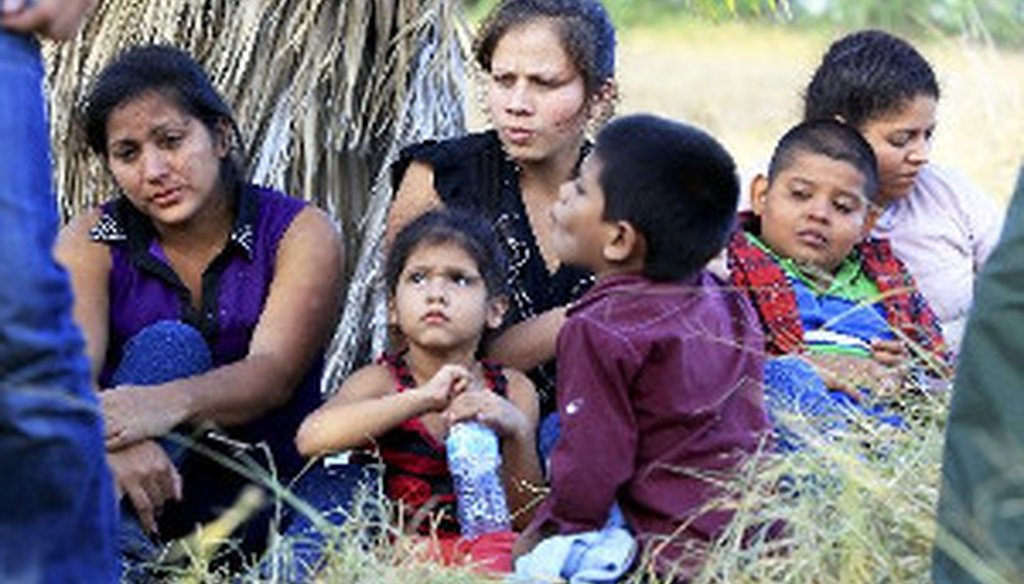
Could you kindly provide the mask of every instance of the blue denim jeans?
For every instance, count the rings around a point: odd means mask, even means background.
[[[327,466],[324,461],[319,461],[301,476],[291,488],[293,493],[308,504],[327,521],[339,527],[343,526],[357,505],[363,502],[357,496],[361,488],[366,488],[373,494],[380,479],[379,471],[374,467],[353,463]],[[284,539],[276,549],[272,549],[259,568],[260,580],[288,583],[301,583],[313,580],[317,570],[321,568],[325,552],[341,542],[329,542],[329,534],[321,531],[310,518],[293,509],[288,509],[285,518]],[[360,514],[371,517],[376,509],[371,505]],[[346,545],[356,546],[362,543],[357,539],[346,539]],[[343,537],[349,538],[356,535],[356,531],[343,532]]]
[[[150,386],[202,373],[212,368],[212,356],[201,334],[195,329],[181,322],[169,321],[159,321],[143,329],[125,344],[123,356],[112,376],[111,386],[126,384]],[[161,549],[143,530],[131,501],[126,497],[121,504],[121,514],[119,530],[119,546],[125,581],[140,582],[150,579],[148,569],[157,562]],[[162,438],[159,442],[179,471],[187,455],[186,448],[182,443]]]
[[[51,255],[58,223],[51,183],[49,140],[42,87],[43,72],[38,47],[32,39],[0,31],[0,462],[4,474],[0,486],[0,582],[116,582],[118,578],[116,555],[116,506],[106,459],[100,410],[90,385],[82,337],[71,319],[72,296],[67,276]]]

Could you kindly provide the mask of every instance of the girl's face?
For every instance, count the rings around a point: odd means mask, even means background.
[[[390,306],[391,323],[397,325],[409,344],[441,353],[474,352],[486,327],[498,327],[501,323],[503,305],[499,300],[490,298],[476,261],[456,242],[435,243],[416,246],[408,257],[398,280]]]
[[[893,112],[873,118],[864,123],[860,130],[875,152],[879,166],[881,201],[883,205],[905,197],[909,194],[922,167],[928,162],[936,120],[937,100],[932,96],[918,95]]]
[[[149,92],[119,106],[112,111],[107,122],[107,163],[116,181],[132,204],[156,223],[167,226],[180,226],[188,223],[222,196],[220,178],[221,161],[229,152],[223,133],[215,135],[198,119],[184,112],[172,101],[158,92]]]
[[[487,106],[490,117],[508,154],[514,159],[523,162],[539,162],[563,155],[577,156],[590,111],[583,78],[565,51],[555,22],[544,17],[523,23],[508,30],[495,45],[487,88]]]

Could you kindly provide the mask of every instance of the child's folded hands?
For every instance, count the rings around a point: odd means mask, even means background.
[[[874,339],[871,344],[872,359],[883,365],[890,367],[901,367],[906,365],[909,357],[909,354],[903,341],[899,340],[892,340]]]
[[[459,395],[463,393],[475,383],[475,376],[464,366],[452,364],[446,364],[440,368],[434,376],[418,389],[431,401],[433,411],[442,411],[449,407],[454,399]]]
[[[517,436],[529,430],[530,426],[524,413],[514,406],[510,401],[491,391],[487,391],[475,385],[468,390],[455,397],[445,413],[446,420],[450,425],[463,420],[475,420],[493,429],[500,438],[508,438]]]

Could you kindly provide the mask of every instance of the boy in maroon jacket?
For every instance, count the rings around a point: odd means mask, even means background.
[[[732,515],[728,509],[705,510],[705,506],[723,494],[720,485],[760,444],[768,428],[762,390],[764,340],[757,317],[742,293],[731,290],[702,268],[723,247],[732,226],[739,194],[733,159],[713,138],[694,128],[651,116],[630,116],[611,123],[599,134],[593,153],[583,162],[579,178],[564,184],[552,214],[554,225],[552,245],[563,262],[589,268],[599,282],[571,309],[558,337],[558,412],[562,431],[550,461],[551,491],[516,548],[524,553],[545,537],[602,529],[615,503],[659,574],[684,578],[698,570],[706,543],[719,536]]]

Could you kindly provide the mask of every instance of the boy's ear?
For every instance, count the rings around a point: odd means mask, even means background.
[[[643,237],[630,222],[620,220],[608,225],[611,231],[610,236],[604,245],[602,250],[604,259],[610,263],[621,264],[637,256],[638,252],[642,252]]]
[[[760,173],[751,181],[750,190],[750,198],[751,208],[756,216],[762,216],[765,207],[770,184],[766,175]]]
[[[491,329],[496,329],[500,327],[503,322],[505,313],[508,309],[509,303],[508,298],[504,296],[498,296],[489,300],[486,317],[486,326]]]

